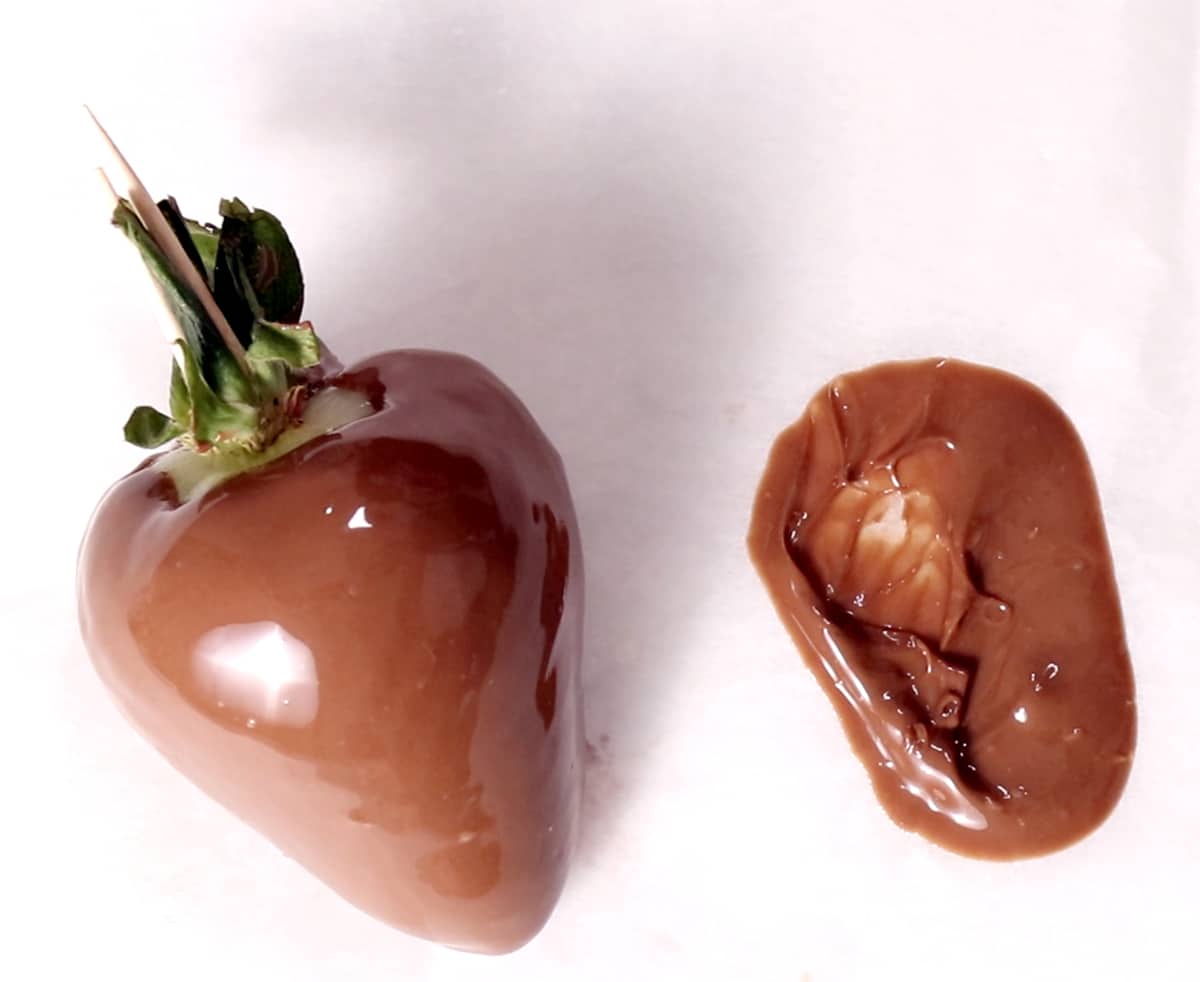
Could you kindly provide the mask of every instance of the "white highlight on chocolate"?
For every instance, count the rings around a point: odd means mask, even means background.
[[[218,704],[247,717],[247,726],[252,729],[260,722],[282,727],[303,728],[316,719],[319,703],[319,685],[314,658],[310,648],[273,621],[228,625],[211,630],[199,639],[193,653],[193,668],[202,689]]]

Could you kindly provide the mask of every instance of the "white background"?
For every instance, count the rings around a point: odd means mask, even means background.
[[[1200,333],[1196,310],[1200,11],[1187,0],[728,2],[437,2],[115,3],[0,14],[0,99],[4,100],[3,383],[0,747],[0,977],[156,980],[668,979],[1195,978],[1200,819],[1196,746]],[[165,398],[168,364],[140,272],[95,195],[78,104],[94,106],[156,194],[175,193],[188,213],[213,218],[219,196],[235,194],[284,215],[308,272],[310,317],[345,360],[391,346],[442,346],[479,357],[519,392],[564,454],[580,513],[589,573],[586,672],[589,737],[600,753],[589,778],[584,836],[565,896],[544,934],[519,954],[499,960],[457,954],[406,938],[359,914],[176,776],[124,724],[91,671],[76,633],[73,582],[76,545],[98,496],[140,458],[119,437],[129,407]],[[825,699],[793,650],[746,558],[742,537],[768,445],[828,377],[884,359],[939,354],[983,361],[1030,377],[1072,415],[1090,451],[1109,525],[1138,684],[1141,738],[1129,788],[1113,817],[1084,843],[1047,859],[1004,866],[961,859],[897,830],[883,814]]]

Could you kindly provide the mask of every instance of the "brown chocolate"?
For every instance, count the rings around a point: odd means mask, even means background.
[[[1134,685],[1099,502],[1084,448],[1066,416],[1042,391],[1011,375],[958,361],[889,363],[840,377],[815,396],[802,418],[778,437],[761,483],[748,537],[750,553],[788,630],[839,714],[852,747],[868,768],[877,796],[894,821],[956,852],[987,858],[1020,858],[1062,848],[1093,830],[1114,807],[1128,776],[1135,739]]]
[[[83,632],[95,665],[132,722],[177,768],[356,905],[398,928],[457,947],[497,953],[519,947],[541,928],[560,894],[576,834],[581,794],[582,717],[579,672],[582,612],[582,563],[576,520],[559,457],[515,395],[468,358],[430,352],[395,352],[359,365],[337,384],[361,387],[378,401],[378,411],[180,505],[169,478],[151,462],[115,485],[98,508],[82,548],[79,583]]]

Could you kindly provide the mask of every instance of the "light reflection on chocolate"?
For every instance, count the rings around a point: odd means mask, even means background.
[[[262,721],[275,726],[302,728],[312,723],[318,712],[319,682],[311,649],[275,622],[221,625],[201,636],[194,648],[193,659],[197,688],[207,696],[209,703],[244,717],[247,726],[252,728]]]

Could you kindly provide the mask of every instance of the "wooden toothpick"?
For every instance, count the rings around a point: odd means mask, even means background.
[[[161,291],[156,286],[155,293],[160,302],[157,319],[162,327],[165,339],[171,346],[174,359],[182,369],[183,361],[182,352],[175,342],[183,339],[182,329],[170,309]],[[109,215],[113,214],[120,203],[121,198],[102,167],[97,167],[96,170],[102,195]]]
[[[85,106],[87,112],[98,131],[112,167],[112,175],[101,169],[101,173],[109,189],[115,197],[119,197],[111,179],[116,178],[119,186],[123,186],[126,192],[125,196],[155,243],[163,253],[176,275],[195,293],[228,348],[241,368],[248,372],[245,351],[215,300],[207,284],[196,270],[146,188],[90,109]]]

